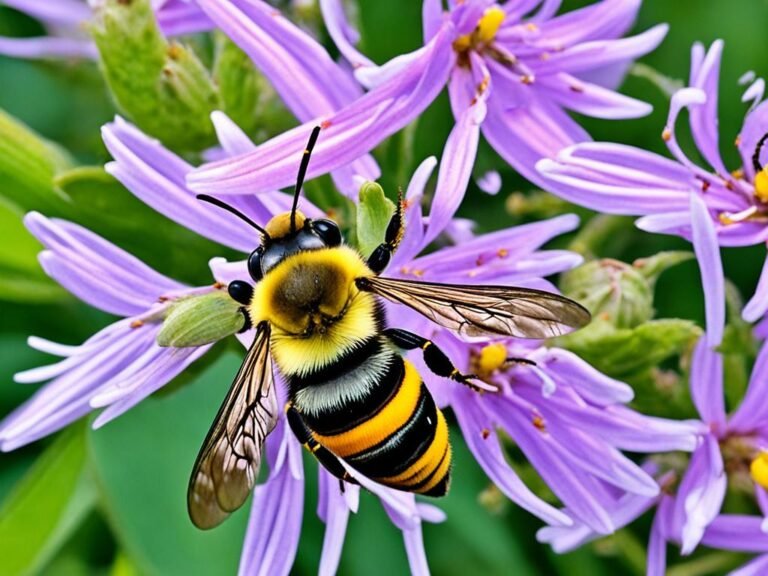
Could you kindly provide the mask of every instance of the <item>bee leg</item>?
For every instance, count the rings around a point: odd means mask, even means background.
[[[391,328],[383,331],[384,335],[388,337],[393,344],[404,350],[422,349],[425,363],[430,370],[437,375],[448,378],[463,384],[477,391],[486,390],[483,386],[477,385],[478,377],[472,374],[462,374],[453,364],[446,354],[441,350],[430,340],[406,330]]]
[[[332,475],[336,477],[342,482],[348,482],[354,484],[359,484],[347,471],[335,455],[316,441],[311,431],[304,421],[299,411],[295,408],[291,402],[288,402],[285,409],[288,422],[292,431],[300,443],[315,456],[315,457]]]
[[[387,227],[385,234],[385,241],[375,248],[367,260],[367,265],[374,273],[378,274],[382,272],[388,264],[402,237],[404,230],[404,223],[403,210],[404,204],[401,193],[397,207]]]
[[[253,287],[247,282],[239,280],[231,281],[227,287],[229,296],[239,303],[245,305],[249,304],[253,295]]]

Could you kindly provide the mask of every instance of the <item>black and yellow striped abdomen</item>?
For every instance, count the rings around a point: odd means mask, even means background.
[[[336,371],[326,369],[326,375],[333,375],[331,379],[318,378],[315,374],[311,384],[292,379],[293,401],[318,442],[368,477],[393,488],[440,497],[446,493],[450,476],[451,454],[446,421],[414,366],[393,349],[385,337],[374,336],[352,354],[348,354],[336,363]],[[332,400],[335,394],[344,395],[338,403]]]

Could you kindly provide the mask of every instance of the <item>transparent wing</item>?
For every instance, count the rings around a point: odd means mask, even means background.
[[[224,402],[221,407],[197,457],[188,488],[188,509],[191,520],[198,528],[207,529],[217,526],[232,512],[242,505],[250,493],[258,476],[262,453],[263,441],[275,426],[278,416],[278,409],[269,350],[270,327],[267,322],[258,325],[254,340]]]
[[[466,336],[502,335],[523,338],[550,338],[570,332],[589,323],[591,316],[585,308],[570,299],[554,294],[532,289],[498,286],[472,285],[454,285],[375,277],[363,277],[356,280],[359,288],[414,309],[439,325]]]

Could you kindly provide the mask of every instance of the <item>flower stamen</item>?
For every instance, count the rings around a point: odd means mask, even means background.
[[[762,450],[752,461],[750,464],[750,475],[755,482],[764,488],[768,489],[768,451]]]
[[[493,42],[500,27],[504,20],[506,15],[502,9],[498,7],[491,7],[484,12],[477,25],[471,33],[460,36],[453,42],[453,47],[455,51],[459,53],[462,62],[468,65],[468,52],[471,50],[482,51],[485,47]]]

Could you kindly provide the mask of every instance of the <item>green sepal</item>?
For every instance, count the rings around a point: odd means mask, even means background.
[[[187,297],[179,300],[170,305],[157,338],[158,345],[165,347],[196,347],[215,342],[236,333],[242,329],[244,324],[244,317],[240,310],[241,305],[231,298],[226,291],[215,291],[204,295]]]
[[[98,9],[90,29],[100,53],[100,63],[104,76],[118,107],[145,132],[157,137],[170,147],[179,150],[200,150],[215,143],[215,135],[209,114],[220,107],[219,95],[208,71],[190,47],[174,42],[168,43],[159,30],[149,0],[108,0]]]
[[[357,247],[364,256],[370,255],[376,247],[384,241],[386,230],[396,206],[385,195],[382,187],[377,182],[365,182],[361,187],[359,194],[359,202],[357,208],[357,221],[356,225],[357,239]]]
[[[694,322],[681,319],[664,319],[652,320],[633,328],[616,329],[610,322],[601,317],[596,317],[591,324],[577,332],[558,338],[557,345],[569,349],[600,370],[614,377],[625,377],[645,371],[657,365],[673,355],[680,354],[689,349],[703,332]]]
[[[650,257],[636,260],[632,266],[639,271],[641,275],[647,279],[652,290],[658,278],[663,272],[672,267],[695,258],[694,253],[687,251],[662,251]]]

